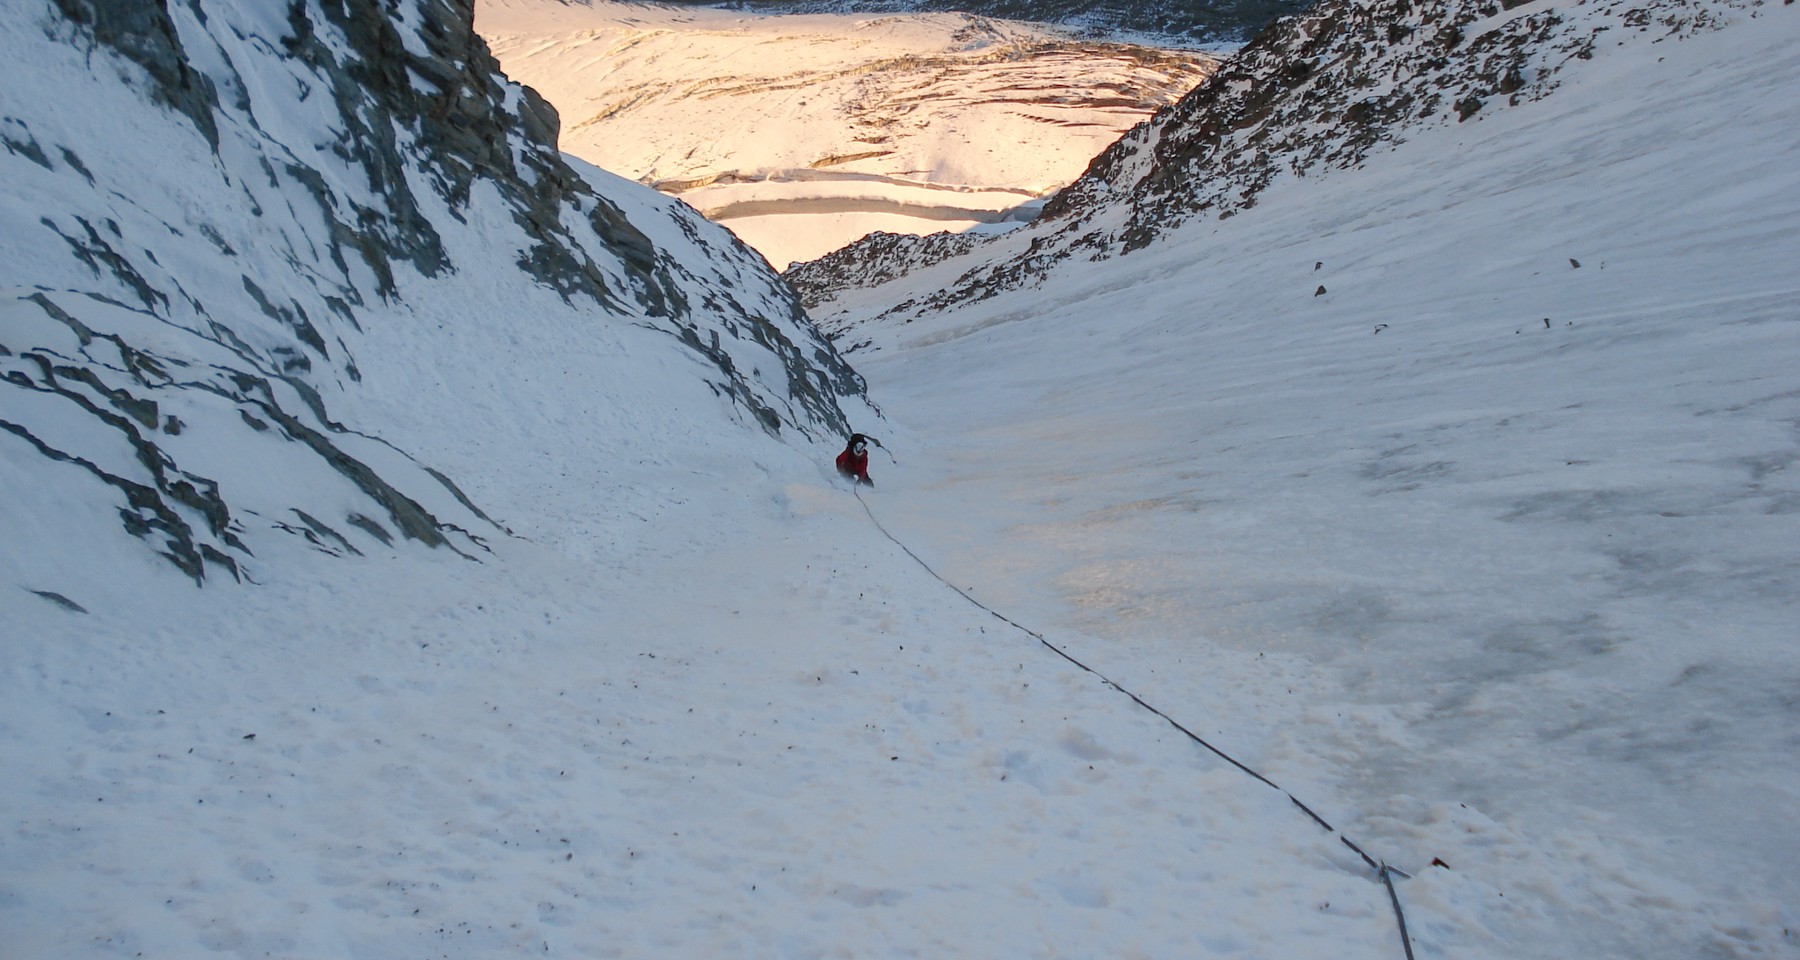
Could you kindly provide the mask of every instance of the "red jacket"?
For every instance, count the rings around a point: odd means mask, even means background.
[[[868,460],[867,454],[858,455],[847,449],[837,455],[836,462],[837,469],[845,476],[856,479],[858,482],[873,485],[867,473]]]

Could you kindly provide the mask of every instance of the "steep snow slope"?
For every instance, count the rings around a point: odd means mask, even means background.
[[[431,423],[453,408],[472,418],[492,393],[551,396],[568,419],[548,416],[528,429],[582,430],[599,417],[644,418],[646,427],[614,452],[664,453],[681,442],[649,428],[663,417],[685,425],[716,409],[719,428],[836,436],[858,382],[799,315],[791,296],[755,255],[678,205],[598,171],[577,172],[555,149],[556,115],[522,88],[503,82],[471,29],[468,5],[423,3],[388,11],[377,5],[150,8],[61,0],[7,6],[5,26],[18,74],[0,104],[6,178],[0,190],[0,252],[7,274],[0,339],[10,542],[36,545],[6,553],[9,586],[73,596],[91,585],[126,603],[139,583],[90,584],[97,558],[149,547],[197,582],[214,572],[262,579],[260,559],[289,535],[333,553],[385,548],[398,537],[478,556],[501,530],[490,517],[506,505],[454,481],[538,466],[513,452],[496,461],[466,453],[468,429]]]
[[[1048,631],[1155,702],[1178,704],[1280,781],[1299,780],[1348,805],[1350,829],[1417,876],[1401,886],[1422,956],[1780,956],[1793,952],[1800,899],[1792,824],[1800,814],[1800,633],[1800,282],[1800,102],[1784,93],[1799,82],[1800,13],[1784,4],[1411,6],[1414,17],[1464,22],[1465,43],[1519,34],[1528,82],[1555,78],[1555,89],[1376,137],[1355,165],[1273,175],[1233,217],[1179,206],[1205,194],[1153,186],[1176,173],[1210,185],[1209,168],[1161,145],[1203,133],[1174,123],[1134,134],[1138,178],[1098,179],[1072,218],[1023,231],[886,284],[829,299],[832,324],[915,447],[879,502],[882,519],[960,585]],[[1375,8],[1321,6],[1310,36],[1325,36]],[[1301,153],[1359,133],[1318,117]],[[1191,696],[1222,673],[1246,688],[1210,701]],[[1458,78],[1402,75],[1426,89],[1454,89]],[[1561,38],[1595,38],[1566,64]],[[1293,127],[1246,124],[1275,142]],[[962,307],[924,307],[946,288]],[[1287,689],[1296,670],[1324,689]]]
[[[1080,39],[1051,28],[947,14],[910,16],[843,15],[773,16],[607,2],[571,4],[546,0],[481,0],[477,25],[510,73],[543,93],[566,117],[565,149],[612,171],[650,183],[725,223],[778,266],[818,256],[874,230],[935,233],[1030,217],[1046,194],[1076,178],[1092,156],[1147,114],[1187,93],[1214,66],[1209,56]]]

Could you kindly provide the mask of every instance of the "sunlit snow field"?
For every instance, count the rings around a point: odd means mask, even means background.
[[[476,22],[510,76],[538,89],[560,109],[565,151],[679,197],[736,232],[778,268],[816,258],[875,230],[903,233],[1005,229],[1035,215],[1045,197],[1078,176],[1092,157],[1157,108],[1179,99],[1212,72],[1212,56],[1081,38],[1062,28],[953,14],[831,14],[764,16],[715,8],[598,2],[573,5],[547,0],[479,0]]]

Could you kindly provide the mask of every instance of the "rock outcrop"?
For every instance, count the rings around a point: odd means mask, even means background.
[[[31,0],[0,14],[24,80],[0,98],[1,220],[7,276],[0,320],[0,442],[31,482],[85,484],[115,504],[119,522],[199,583],[216,570],[244,578],[258,538],[277,530],[333,553],[357,552],[357,545],[414,541],[477,556],[499,528],[442,472],[331,411],[357,408],[369,333],[388,344],[433,335],[432,311],[517,284],[547,292],[576,323],[633,325],[667,334],[670,352],[691,352],[705,381],[753,428],[800,438],[842,433],[847,421],[839,400],[861,397],[863,383],[807,320],[791,290],[753,253],[682,206],[566,159],[557,149],[558,116],[535,92],[505,80],[472,25],[472,0],[295,0],[257,5],[178,0]],[[542,295],[525,293],[515,309],[544,310]]]
[[[844,290],[877,286],[916,270],[968,253],[981,242],[980,236],[942,232],[923,236],[876,232],[851,245],[817,260],[795,266],[782,275],[799,293],[802,304],[814,308]]]

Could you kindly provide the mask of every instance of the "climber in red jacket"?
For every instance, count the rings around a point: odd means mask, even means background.
[[[868,474],[868,440],[861,433],[851,435],[844,451],[836,457],[836,467],[841,474],[859,484],[874,486]]]

